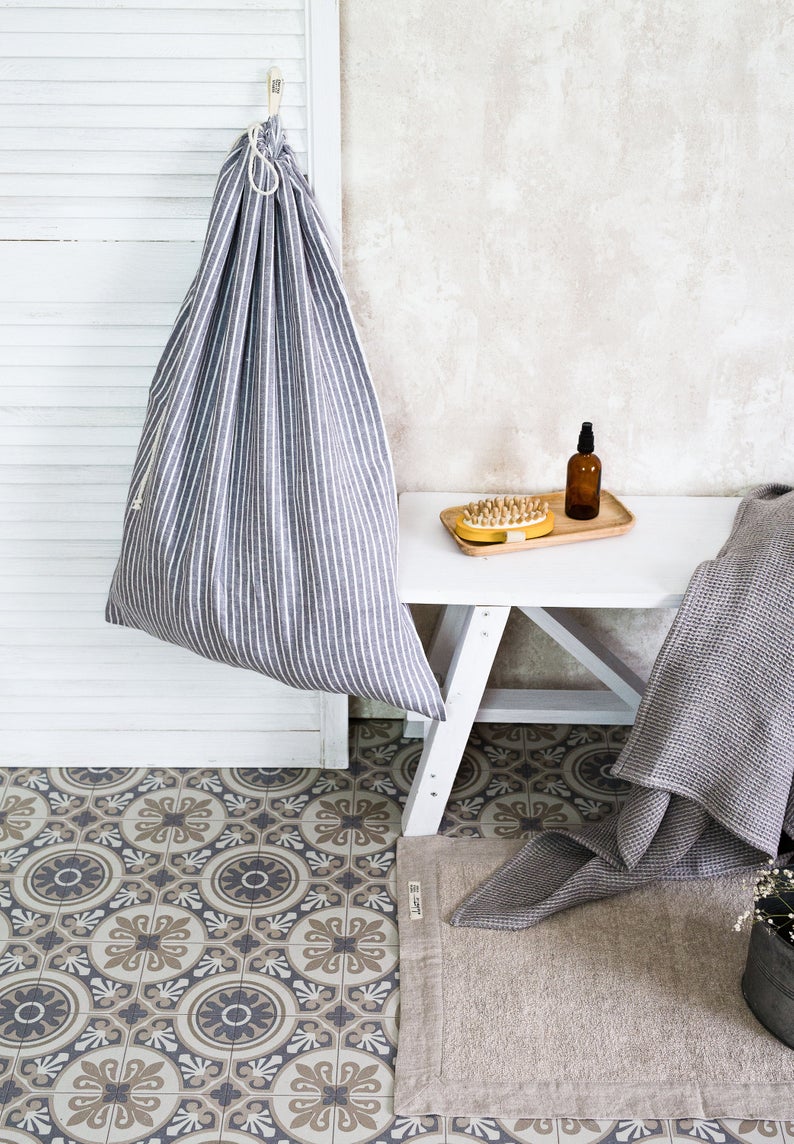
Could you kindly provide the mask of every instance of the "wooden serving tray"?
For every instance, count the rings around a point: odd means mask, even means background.
[[[598,516],[588,521],[574,520],[566,516],[564,511],[565,495],[564,491],[548,493],[532,493],[548,503],[554,515],[554,529],[546,535],[513,543],[478,543],[462,539],[455,532],[455,522],[465,506],[456,506],[443,510],[440,515],[440,519],[462,551],[468,556],[490,556],[530,549],[617,536],[630,530],[635,522],[635,517],[626,506],[608,491],[602,490],[600,496],[600,511]]]

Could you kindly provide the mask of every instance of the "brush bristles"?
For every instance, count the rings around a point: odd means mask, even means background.
[[[537,497],[527,496],[499,496],[466,504],[463,511],[463,523],[470,527],[495,528],[518,528],[538,523],[546,517],[549,509],[548,503]]]

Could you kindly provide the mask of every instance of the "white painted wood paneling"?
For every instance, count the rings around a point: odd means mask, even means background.
[[[312,180],[338,243],[340,217],[338,23],[335,0],[0,0],[0,441],[0,764],[96,763],[271,766],[346,765],[346,705],[343,698],[296,691],[252,673],[217,665],[138,633],[105,624],[104,600],[118,551],[124,500],[154,368],[198,259],[218,169],[233,140],[264,111],[266,71],[278,63],[287,80],[281,114],[291,143]]]

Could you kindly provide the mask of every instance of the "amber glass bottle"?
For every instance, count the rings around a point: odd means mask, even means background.
[[[567,516],[579,520],[588,520],[598,516],[600,505],[601,461],[594,453],[594,437],[592,423],[583,422],[578,443],[578,451],[568,460],[565,499],[565,512]]]

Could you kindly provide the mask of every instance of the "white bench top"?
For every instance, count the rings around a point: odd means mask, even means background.
[[[740,497],[633,496],[616,495],[636,516],[635,528],[621,536],[487,557],[470,557],[463,554],[438,518],[442,509],[480,498],[481,493],[403,493],[400,498],[399,594],[406,603],[473,604],[499,606],[662,608],[678,606],[696,564],[715,556],[727,538]]]

